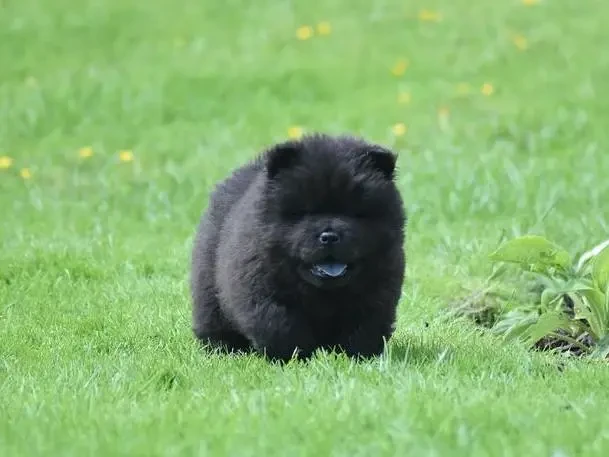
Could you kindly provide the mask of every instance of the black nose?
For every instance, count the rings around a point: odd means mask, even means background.
[[[335,244],[339,242],[340,238],[339,234],[334,231],[325,231],[320,234],[319,239],[320,243],[323,244]]]

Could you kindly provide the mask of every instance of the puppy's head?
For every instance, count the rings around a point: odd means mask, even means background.
[[[276,254],[288,260],[287,267],[296,270],[302,279],[316,287],[337,287],[347,285],[361,274],[378,267],[379,257],[391,249],[401,249],[405,216],[400,195],[394,183],[396,155],[388,149],[351,137],[332,137],[324,135],[314,135],[276,145],[265,153],[264,223],[270,232]]]

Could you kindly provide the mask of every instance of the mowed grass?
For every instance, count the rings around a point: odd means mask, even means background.
[[[246,1],[6,0],[0,2],[0,303],[0,455],[207,456],[606,456],[609,451],[609,366],[532,352],[516,344],[507,345],[466,323],[441,321],[443,307],[490,274],[488,255],[502,237],[534,232],[545,235],[577,252],[606,238],[609,231],[609,117],[608,3],[600,0],[523,1],[517,0]],[[409,211],[407,276],[397,330],[386,357],[358,364],[339,356],[321,355],[312,361],[279,367],[256,357],[233,357],[204,353],[191,338],[188,281],[190,250],[194,229],[213,184],[266,146],[296,131],[353,132],[393,147],[400,153],[399,184]]]

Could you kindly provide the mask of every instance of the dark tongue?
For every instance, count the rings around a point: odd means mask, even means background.
[[[315,269],[323,274],[334,278],[342,276],[347,270],[347,265],[340,263],[326,263],[320,264],[315,265]]]

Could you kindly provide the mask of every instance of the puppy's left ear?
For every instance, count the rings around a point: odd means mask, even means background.
[[[394,176],[397,158],[397,155],[391,151],[379,146],[375,146],[366,150],[365,154],[370,163],[374,168],[383,173],[383,174],[387,179],[392,180]]]

